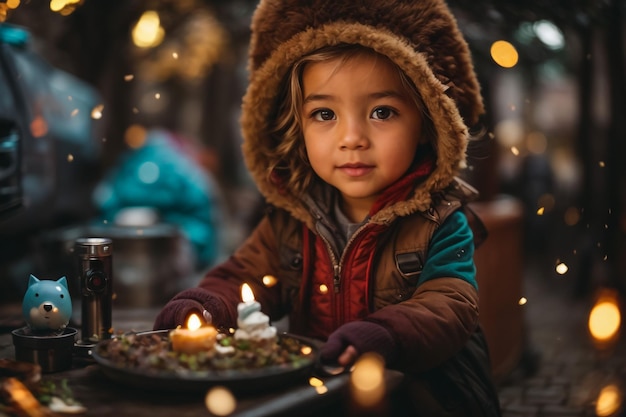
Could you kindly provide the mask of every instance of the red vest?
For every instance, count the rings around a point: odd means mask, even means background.
[[[301,290],[302,302],[308,304],[305,308],[309,313],[302,323],[305,327],[309,336],[325,340],[336,328],[345,323],[364,318],[372,309],[368,296],[370,292],[369,285],[372,281],[370,276],[378,242],[381,233],[387,227],[379,225],[368,225],[366,230],[361,231],[355,240],[351,242],[340,264],[342,269],[334,272],[329,252],[323,239],[319,236],[315,235],[305,228],[304,232],[309,238],[304,239],[303,280]]]

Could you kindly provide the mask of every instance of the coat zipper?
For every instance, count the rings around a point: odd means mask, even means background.
[[[341,304],[342,308],[338,308],[342,282],[341,281],[342,268],[347,251],[348,248],[352,245],[356,238],[365,228],[368,222],[355,231],[344,247],[341,257],[339,259],[328,239],[322,232],[319,235],[324,243],[330,256],[333,270],[333,289],[335,296],[333,302],[333,309],[337,313],[334,317],[335,327],[341,325],[344,321],[344,317],[343,304]]]
[[[325,244],[329,253],[332,264],[333,270],[333,289],[335,294],[339,294],[341,290],[341,276],[343,263],[348,249],[356,239],[357,236],[366,228],[369,223],[365,223],[354,232],[344,247],[340,259],[337,255],[333,249],[327,237],[322,233],[319,234]]]
[[[328,239],[324,234],[325,233],[320,233],[319,235],[324,243],[328,252],[329,253],[333,271],[333,289],[335,294],[339,293],[340,289],[341,279],[341,261],[338,261],[338,257]]]

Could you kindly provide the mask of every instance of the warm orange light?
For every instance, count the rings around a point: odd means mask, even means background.
[[[30,126],[31,134],[35,137],[42,137],[48,133],[48,125],[45,119],[41,116],[37,116],[31,121]]]
[[[142,48],[147,48],[154,47],[160,44],[164,37],[165,33],[163,28],[160,24],[160,19],[158,13],[155,11],[149,10],[144,12],[133,28],[132,31],[132,38],[135,45]]]
[[[318,378],[312,376],[309,380],[309,385],[315,389],[317,393],[317,394],[322,395],[327,393],[329,389],[325,386],[323,381]]]
[[[314,387],[318,387],[324,385],[323,382],[323,381],[316,377],[312,377],[310,378],[309,379],[309,384]]]
[[[145,144],[147,137],[147,132],[146,128],[138,124],[134,124],[129,126],[126,130],[124,134],[124,139],[126,143],[130,148],[137,149],[141,147]]]
[[[67,16],[74,12],[77,7],[81,4],[83,0],[50,0],[50,10],[58,13],[63,16]]]
[[[492,59],[499,65],[505,68],[509,68],[513,67],[517,64],[519,57],[518,53],[516,49],[512,44],[504,40],[500,40],[493,43],[490,51]]]
[[[616,294],[608,290],[601,293],[589,314],[588,325],[591,336],[598,342],[604,343],[610,341],[615,338],[619,330],[621,323],[621,314]]]
[[[224,387],[216,386],[209,390],[205,398],[205,404],[207,409],[212,415],[219,416],[227,416],[233,413],[237,407],[237,403],[236,399],[230,390]]]
[[[603,417],[613,416],[622,408],[623,396],[621,390],[614,384],[603,387],[598,396],[596,403],[596,416]]]
[[[250,287],[246,282],[242,286],[241,293],[242,299],[244,303],[249,303],[255,301],[255,298],[253,293]]]
[[[278,279],[275,276],[271,275],[265,275],[262,280],[264,285],[269,288],[273,287],[274,286],[278,283]]]
[[[355,404],[359,407],[366,408],[377,407],[381,405],[384,400],[385,391],[384,370],[385,366],[384,361],[379,355],[372,353],[365,353],[356,361],[350,380],[352,398]]]
[[[91,112],[91,116],[92,118],[97,120],[102,118],[102,112],[104,108],[104,106],[105,105],[101,104],[94,107]]]

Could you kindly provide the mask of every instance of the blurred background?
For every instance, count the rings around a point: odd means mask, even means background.
[[[259,197],[247,173],[240,154],[239,107],[247,82],[246,62],[250,20],[256,0],[51,0],[0,0],[0,302],[13,302],[22,298],[29,274],[48,279],[73,274],[71,248],[75,238],[87,234],[113,236],[117,301],[120,306],[158,306],[180,289],[194,284],[198,276],[236,248],[259,216]],[[526,277],[559,284],[552,288],[574,299],[592,299],[600,289],[615,292],[618,307],[626,285],[626,165],[621,159],[626,157],[625,2],[621,0],[497,0],[449,0],[472,51],[487,110],[485,124],[489,140],[470,147],[468,178],[482,193],[477,209],[491,229],[491,246],[478,250],[486,318],[498,316],[499,336],[509,340],[496,355],[506,374],[521,357],[506,358],[522,341],[524,290]]]

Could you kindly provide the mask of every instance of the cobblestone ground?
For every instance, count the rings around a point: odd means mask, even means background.
[[[595,349],[587,329],[588,314],[592,301],[573,297],[570,291],[538,277],[528,276],[524,284],[527,299],[525,320],[528,340],[527,358],[521,363],[529,366],[514,371],[508,379],[499,385],[500,398],[504,417],[552,417],[626,416],[626,411],[623,405],[626,385],[626,343],[623,337],[611,351],[603,352]],[[622,405],[611,412],[596,411],[599,396],[602,390],[616,393],[617,403]],[[537,367],[533,372],[527,372],[533,364]],[[618,390],[609,391],[611,386]]]

